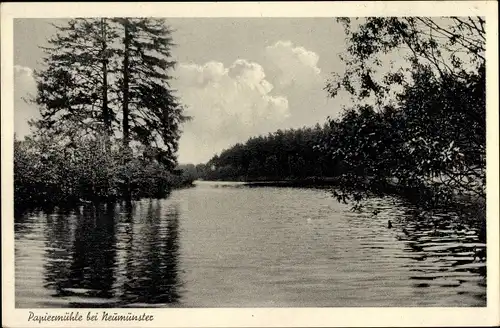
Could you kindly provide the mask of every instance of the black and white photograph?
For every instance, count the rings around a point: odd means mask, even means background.
[[[491,246],[498,253],[498,240],[487,240],[487,152],[489,92],[487,85],[488,24],[499,25],[496,16],[470,14],[460,15],[343,15],[328,11],[320,17],[187,17],[173,17],[159,10],[153,17],[137,11],[137,15],[94,14],[12,19],[12,61],[12,79],[12,221],[13,255],[12,300],[15,309],[38,309],[41,316],[51,309],[105,308],[109,309],[226,308],[485,308],[490,305],[488,258]],[[498,148],[498,128],[494,137],[488,148]]]

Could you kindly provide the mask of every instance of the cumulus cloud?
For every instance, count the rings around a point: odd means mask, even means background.
[[[290,116],[286,123],[287,127],[297,128],[305,125],[309,126],[318,123],[324,123],[328,115],[332,115],[332,105],[329,101],[328,96],[324,89],[326,79],[326,75],[318,66],[320,58],[318,54],[311,50],[294,44],[290,41],[285,41],[281,40],[264,48],[265,59],[263,65],[268,73],[270,82],[275,85],[275,91],[287,95],[290,111]]]
[[[33,73],[34,73],[32,69],[28,67],[17,65],[14,66],[14,128],[15,132],[19,138],[21,138],[30,133],[30,128],[27,121],[38,117],[39,115],[37,108],[33,105],[26,102],[25,100],[36,93],[36,84]]]
[[[269,67],[275,78],[276,87],[284,88],[297,85],[307,88],[319,81],[321,71],[318,66],[319,56],[314,52],[306,49],[300,46],[296,46],[290,41],[279,41],[274,44],[265,48],[265,54]]]
[[[180,146],[180,161],[186,160],[205,161],[224,148],[229,147],[236,142],[241,142],[254,135],[268,132],[280,127],[280,123],[289,116],[288,100],[285,96],[273,94],[273,85],[267,80],[263,67],[257,63],[239,59],[227,68],[222,62],[208,62],[203,65],[191,64],[180,64],[176,71],[177,79],[175,85],[183,102],[187,108],[187,114],[192,116],[193,120],[185,124]]]

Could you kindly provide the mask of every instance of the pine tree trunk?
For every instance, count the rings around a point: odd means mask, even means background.
[[[107,36],[106,23],[105,18],[101,18],[101,33],[102,49],[101,47],[102,55],[101,53],[102,59],[102,109],[104,128],[104,149],[108,156],[110,155],[111,147],[110,143],[111,129],[111,121],[108,104],[108,82],[107,78],[108,72],[107,45]],[[104,181],[104,195],[106,198],[110,196],[109,195],[110,184],[108,175],[106,175]],[[109,167],[104,168],[109,170]]]
[[[129,135],[129,67],[130,34],[128,23],[129,23],[128,19],[124,19],[124,47],[123,70],[123,85],[122,89],[123,95],[123,101],[122,105],[123,115],[123,119],[122,123],[123,127],[123,147],[124,157],[123,155],[125,165],[128,163],[130,154],[129,143],[130,136]],[[127,204],[131,199],[130,180],[128,176],[125,178],[124,195]]]
[[[111,127],[111,122],[109,110],[108,105],[108,83],[107,79],[108,71],[108,64],[106,54],[107,49],[106,28],[106,23],[103,17],[101,20],[102,54],[103,80],[102,81],[102,108],[104,125],[105,131],[106,143],[106,147],[108,150]]]
[[[124,34],[125,32],[124,41],[124,47],[123,70],[123,105],[123,145],[126,150],[128,150],[129,144],[129,107],[128,109],[129,101],[129,65],[130,37],[129,33],[128,20],[125,20],[124,27]]]

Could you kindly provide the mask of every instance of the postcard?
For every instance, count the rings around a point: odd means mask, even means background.
[[[226,327],[490,326],[499,324],[498,91],[498,4],[493,1],[419,1],[340,2],[76,3],[2,3],[2,275],[3,327]]]

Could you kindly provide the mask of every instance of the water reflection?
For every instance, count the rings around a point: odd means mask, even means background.
[[[149,201],[137,203],[132,213],[126,215],[126,222],[125,231],[128,236],[126,244],[126,278],[123,283],[122,301],[127,304],[174,304],[179,302],[180,296],[178,289],[180,285],[178,269],[179,244],[178,240],[179,210],[175,203],[163,209],[159,201],[147,200]]]
[[[380,212],[379,216],[394,221],[396,238],[404,243],[405,257],[412,259],[415,262],[407,264],[412,273],[409,278],[413,281],[413,286],[419,288],[438,287],[445,288],[454,287],[457,294],[470,294],[486,303],[486,295],[482,289],[486,286],[486,230],[485,223],[472,217],[464,218],[463,214],[456,213],[451,211],[439,211],[429,212],[420,210],[393,198],[388,198],[384,201],[374,200],[367,207],[367,212]],[[398,206],[385,206],[389,200]],[[474,285],[481,288],[476,289]]]
[[[46,223],[44,228],[45,242],[45,255],[46,261],[44,265],[46,273],[44,277],[45,283],[45,287],[54,291],[56,297],[64,293],[64,289],[67,288],[67,278],[70,273],[70,265],[72,257],[72,249],[74,230],[73,222],[75,218],[75,214],[70,214],[67,218],[52,211],[47,210],[45,214],[39,215],[40,218],[46,218]]]
[[[177,304],[180,300],[179,253],[179,211],[178,204],[159,201],[147,200],[130,204],[85,205],[71,210],[55,209],[51,210],[28,212],[16,218],[15,230],[16,234],[16,259],[16,279],[19,286],[27,285],[23,280],[26,270],[32,271],[38,261],[36,256],[43,253],[43,289],[50,291],[49,299],[35,306],[62,307],[103,307]],[[23,295],[32,292],[26,288],[20,288]],[[29,303],[30,299],[21,295],[21,299]],[[41,235],[38,234],[38,226],[42,227]],[[24,269],[18,266],[24,264]]]
[[[74,210],[72,214],[64,213],[58,213],[58,215],[50,215],[47,224],[47,251],[46,277],[47,287],[53,287],[55,291],[54,297],[63,298],[70,303],[69,306],[83,307],[88,306],[106,306],[109,300],[113,299],[114,293],[112,289],[115,278],[116,246],[114,203],[100,206],[87,206]],[[58,223],[52,225],[52,220]],[[73,224],[74,231],[70,231]]]

